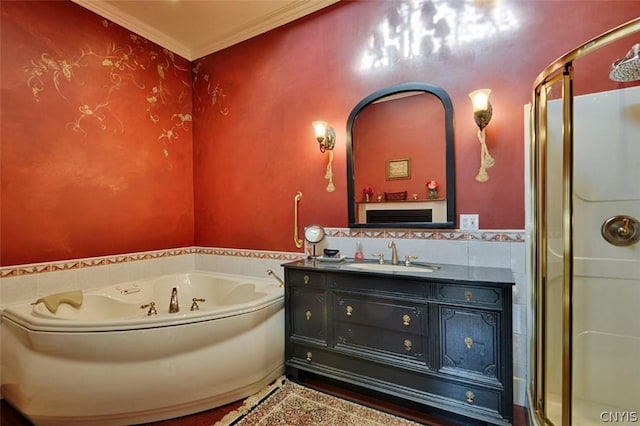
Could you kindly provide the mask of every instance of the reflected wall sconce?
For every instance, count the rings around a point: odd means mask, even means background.
[[[332,171],[333,151],[336,140],[335,130],[324,121],[314,121],[312,125],[314,129],[316,141],[317,141],[321,152],[329,151],[329,160],[326,171],[325,178],[329,180],[326,190],[332,193],[335,189],[332,179]]]
[[[481,158],[479,171],[475,178],[479,182],[485,182],[489,180],[489,176],[486,169],[491,167],[495,164],[495,160],[490,154],[487,147],[485,129],[492,117],[492,106],[489,101],[490,89],[479,89],[468,94],[473,104],[474,120],[479,129],[477,134],[481,147]]]

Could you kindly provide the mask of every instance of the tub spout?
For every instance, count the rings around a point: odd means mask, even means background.
[[[178,289],[174,287],[172,290],[171,295],[169,309],[169,313],[175,313],[179,312],[178,294],[177,290]]]

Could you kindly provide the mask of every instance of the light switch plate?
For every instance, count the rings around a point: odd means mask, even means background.
[[[465,231],[475,231],[479,230],[479,214],[460,214],[460,230]]]

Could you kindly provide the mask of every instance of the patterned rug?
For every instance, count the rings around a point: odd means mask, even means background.
[[[330,426],[416,426],[420,424],[402,418],[301,386],[282,377],[266,389],[251,397],[247,398],[242,407],[228,414],[213,426],[272,426],[276,425],[297,426],[325,425]]]

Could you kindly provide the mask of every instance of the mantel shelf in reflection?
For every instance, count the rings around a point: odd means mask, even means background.
[[[424,199],[422,200],[410,200],[362,202],[357,202],[357,219],[359,224],[366,224],[387,223],[390,221],[398,223],[424,222],[429,223],[433,222],[440,223],[447,221],[447,204],[446,199]]]
[[[396,200],[389,200],[379,201],[375,200],[367,201],[361,201],[355,203],[357,204],[385,204],[408,203],[427,202],[442,201],[446,201],[446,198],[437,198],[433,199],[427,198],[422,199],[418,199]]]

